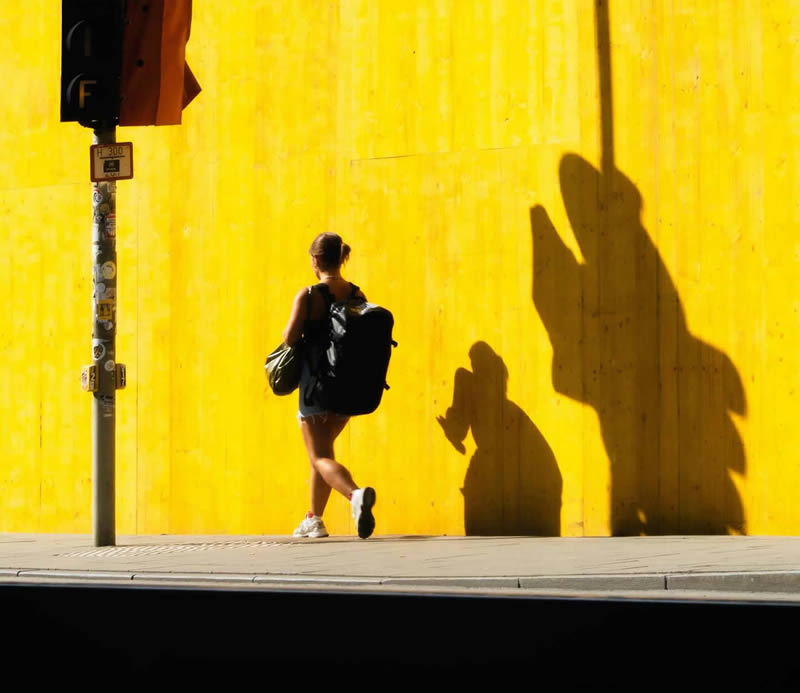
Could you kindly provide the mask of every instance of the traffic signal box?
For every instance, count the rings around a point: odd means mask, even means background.
[[[62,0],[62,64],[61,87],[61,121],[77,121],[85,125],[95,122],[103,122],[110,125],[116,124],[118,119],[120,96],[120,74],[125,0]]]
[[[182,110],[199,92],[200,88],[185,60],[185,47],[190,35],[192,0],[62,0],[62,48],[61,121],[77,121],[86,126],[165,125],[180,123]]]

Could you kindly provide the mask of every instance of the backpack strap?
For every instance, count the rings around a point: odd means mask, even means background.
[[[307,323],[310,319],[312,310],[312,291],[313,287],[308,287],[307,291],[308,299],[308,307],[307,314],[305,320]]]
[[[309,292],[315,288],[319,290],[322,295],[324,300],[326,304],[326,309],[329,309],[331,304],[334,302],[334,298],[330,291],[328,285],[323,282],[321,282],[309,288]]]
[[[335,298],[330,290],[329,286],[325,282],[321,282],[313,286],[308,287],[309,303],[308,319],[310,317],[312,304],[311,299],[312,290],[316,288],[320,291],[326,304],[326,309],[329,310],[331,305],[335,302]],[[360,291],[360,287],[350,282],[351,292],[349,299],[359,299],[358,292]]]
[[[312,294],[314,289],[318,289],[324,300],[326,307],[326,311],[329,310],[333,302],[333,297],[328,286],[323,282],[308,287],[309,304],[308,315],[309,319],[311,315],[312,303]],[[311,371],[311,377],[307,386],[304,401],[307,407],[313,405],[313,393],[316,388],[316,385],[319,379],[319,362],[312,364],[309,361],[309,367]]]
[[[335,302],[335,298],[330,290],[329,286],[323,282],[322,282],[309,288],[309,296],[313,288],[319,289],[323,296],[326,302],[326,307],[329,309],[331,305]],[[351,292],[349,299],[357,299],[360,287],[350,282]]]

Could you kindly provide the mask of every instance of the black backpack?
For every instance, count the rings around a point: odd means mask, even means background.
[[[336,302],[327,285],[321,283],[316,286],[322,293],[328,309],[327,318],[329,333],[322,352],[311,366],[312,377],[306,392],[306,403],[310,405],[314,401],[325,410],[349,416],[371,413],[378,407],[385,389],[389,389],[386,378],[392,347],[398,344],[392,339],[393,315],[386,309],[368,302],[356,295],[360,287],[354,285],[350,297],[344,301]]]

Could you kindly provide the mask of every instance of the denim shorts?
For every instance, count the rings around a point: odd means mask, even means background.
[[[306,391],[310,384],[311,378],[311,372],[307,362],[304,360],[299,387],[299,408],[297,416],[299,421],[309,420],[313,422],[319,418],[322,422],[326,421],[329,416],[337,417],[348,418],[348,415],[339,414],[324,409],[312,400],[310,404],[306,404],[305,399]]]

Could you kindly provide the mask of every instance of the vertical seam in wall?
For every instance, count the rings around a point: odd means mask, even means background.
[[[173,394],[174,380],[173,374],[175,370],[173,362],[174,331],[172,327],[172,311],[173,249],[172,216],[164,226],[167,237],[165,243],[168,254],[166,277],[161,278],[167,282],[165,303],[167,314],[167,335],[165,341],[168,345],[165,361],[168,375],[168,389],[166,394],[168,415],[167,447],[166,451],[167,476],[166,504],[167,532],[173,533],[173,502],[174,438],[173,434],[174,428]],[[170,155],[169,162],[169,171],[172,172],[172,159]]]
[[[450,126],[450,133],[448,151],[451,151],[455,145],[455,121],[454,98],[454,91],[453,87],[454,81],[454,69],[455,64],[454,55],[454,45],[452,11],[452,4],[449,3],[448,11],[449,23],[449,36],[450,40],[449,51],[449,83],[448,87],[450,104],[449,114]]]
[[[587,399],[586,375],[587,371],[585,354],[587,342],[585,330],[585,292],[586,288],[585,283],[586,272],[581,272],[580,296],[580,328],[581,350],[580,368],[581,374],[581,400],[586,403]],[[586,507],[588,500],[588,496],[586,488],[586,461],[586,427],[581,420],[581,438],[582,502],[581,506],[582,512],[582,534],[586,537],[587,525],[587,518]],[[585,416],[585,408],[581,414],[582,421]]]
[[[140,475],[139,438],[140,423],[139,396],[140,380],[136,378],[135,400],[136,424],[134,435],[135,486],[134,493],[134,527],[137,534],[141,531],[139,521],[140,487],[139,479]],[[135,321],[136,336],[135,345],[135,366],[138,370],[140,362],[139,358],[141,334],[139,319],[140,307],[140,238],[139,231],[141,227],[139,223],[141,204],[141,198],[137,196],[136,214],[135,219],[137,273],[136,278],[136,298]],[[119,272],[119,258],[117,263]]]
[[[499,465],[501,480],[500,484],[501,494],[501,527],[506,528],[508,519],[507,509],[509,501],[506,495],[506,481],[507,477],[505,447],[506,434],[505,425],[505,415],[502,364],[499,369],[497,384],[499,391],[499,399],[500,404],[499,419],[499,435],[495,440],[496,452],[500,457],[500,465]],[[475,370],[473,367],[473,374]]]
[[[679,533],[682,525],[681,496],[681,479],[682,475],[681,452],[681,392],[680,387],[681,375],[680,332],[681,328],[680,317],[680,300],[676,295],[675,302],[676,321],[675,338],[675,363],[676,417],[677,444],[675,449],[676,463],[678,473],[676,495],[676,511],[677,529]]]
[[[43,308],[44,300],[44,290],[43,253],[44,245],[41,233],[38,238],[39,246],[39,310],[40,312],[38,324],[39,330],[39,363],[37,364],[39,372],[38,383],[39,415],[39,448],[37,454],[37,461],[39,481],[39,506],[37,514],[38,519],[37,524],[41,530],[42,522],[42,485],[44,473],[43,472],[43,388],[42,367],[43,355],[42,351],[43,337],[43,326],[44,322],[41,318],[41,312]]]
[[[663,503],[662,486],[662,452],[663,390],[662,325],[661,302],[661,267],[659,245],[661,226],[660,221],[661,185],[660,150],[658,146],[653,148],[655,179],[655,206],[657,210],[655,224],[651,235],[656,257],[655,288],[656,336],[656,375],[657,399],[655,415],[656,463],[656,494],[655,505],[658,515],[658,533],[664,532],[665,523],[665,508]],[[652,15],[649,31],[655,46],[655,55],[659,53],[659,39],[656,14]],[[657,58],[654,62],[655,84],[659,85],[659,62]],[[660,142],[660,132],[658,115],[653,129]]]
[[[679,531],[681,526],[681,475],[680,452],[681,443],[680,428],[680,391],[679,387],[680,379],[679,375],[680,361],[679,349],[680,313],[680,300],[677,294],[677,278],[675,284],[676,303],[675,308],[675,346],[674,359],[675,395],[676,408],[675,415],[675,427],[676,435],[675,460],[677,475],[675,493],[675,518],[674,531]],[[674,53],[672,52],[674,48],[674,2],[670,2],[669,9],[672,31],[672,43],[669,54],[671,59],[669,64],[670,84],[671,88],[670,93],[671,98],[669,111],[672,116],[670,124],[670,142],[672,146],[671,161],[677,161],[677,153],[675,149],[675,131],[676,127],[675,104]],[[673,187],[675,182],[675,176],[673,172]],[[676,273],[678,269],[676,261],[675,266]],[[667,579],[665,575],[665,583]]]
[[[655,433],[656,443],[656,501],[655,506],[658,512],[658,533],[663,532],[665,521],[665,510],[662,504],[662,473],[661,469],[662,459],[662,426],[663,414],[662,410],[663,396],[663,372],[662,367],[663,363],[661,341],[662,333],[661,310],[661,263],[658,259],[660,255],[656,239],[658,235],[658,227],[655,228],[653,245],[656,253],[655,297],[656,327],[656,363],[657,385],[657,409],[654,413],[656,429]],[[659,183],[656,183],[656,197],[660,197]],[[645,517],[646,524],[650,518]],[[654,532],[651,527],[649,533]],[[656,166],[656,172],[660,168]]]

